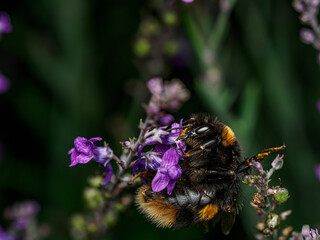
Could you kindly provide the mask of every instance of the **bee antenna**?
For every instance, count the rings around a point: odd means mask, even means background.
[[[183,126],[171,128],[166,130],[167,131],[169,131],[178,129],[182,129],[187,127],[190,125],[181,125]]]

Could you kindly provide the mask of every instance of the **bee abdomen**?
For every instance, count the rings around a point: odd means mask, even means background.
[[[177,218],[179,214],[179,211],[175,205],[169,202],[164,198],[157,194],[153,193],[149,186],[144,185],[138,189],[138,192],[136,196],[136,202],[138,205],[139,209],[148,219],[154,223],[159,227],[168,228],[175,227],[175,223]]]

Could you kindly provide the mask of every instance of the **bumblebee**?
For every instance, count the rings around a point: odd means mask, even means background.
[[[240,181],[251,167],[247,164],[249,160],[255,160],[260,161],[266,157],[270,152],[278,150],[280,148],[272,148],[265,150],[246,161],[242,156],[241,149],[237,139],[231,128],[218,121],[217,119],[205,114],[196,114],[184,123],[185,127],[178,139],[183,140],[187,146],[184,156],[184,160],[179,162],[182,170],[182,175],[178,180],[172,194],[168,195],[166,191],[162,191],[157,193],[153,192],[150,185],[144,185],[137,190],[136,202],[140,210],[144,215],[158,226],[165,228],[183,228],[198,223],[203,223],[207,226],[208,221],[212,220],[216,223],[221,221],[221,227],[224,234],[229,234],[241,206],[239,198]]]

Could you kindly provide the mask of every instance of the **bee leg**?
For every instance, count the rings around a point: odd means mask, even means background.
[[[209,231],[208,221],[205,221],[204,223],[203,221],[203,225],[205,228],[206,233],[210,232]]]

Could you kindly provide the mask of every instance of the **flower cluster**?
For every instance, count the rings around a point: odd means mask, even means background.
[[[172,193],[178,179],[182,173],[179,161],[183,159],[183,154],[186,149],[186,144],[178,139],[182,131],[182,120],[178,123],[171,124],[171,129],[167,129],[170,124],[174,119],[172,115],[166,112],[176,111],[184,101],[188,100],[189,94],[182,82],[176,79],[166,82],[159,78],[154,78],[149,80],[147,85],[150,91],[151,95],[150,101],[144,107],[147,115],[144,121],[141,120],[139,126],[140,132],[138,138],[132,138],[127,141],[121,142],[123,150],[119,157],[112,151],[107,144],[103,147],[95,146],[95,142],[103,139],[99,137],[88,139],[78,136],[74,141],[74,147],[68,152],[71,156],[71,160],[70,167],[79,164],[85,164],[91,161],[91,160],[101,165],[105,171],[105,177],[103,181],[101,176],[96,176],[89,179],[89,185],[84,192],[84,198],[87,206],[93,212],[87,215],[76,214],[72,220],[72,234],[75,238],[100,236],[114,225],[117,221],[120,212],[125,210],[133,201],[133,197],[132,193],[123,194],[122,191],[128,187],[133,186],[139,181],[134,182],[132,175],[129,169],[133,168],[134,174],[138,169],[141,174],[147,170],[156,172],[152,182],[152,187],[153,191],[158,192],[167,189],[168,194]],[[113,171],[110,161],[114,159],[118,168]],[[153,145],[155,149],[148,149]],[[149,151],[144,151],[146,147]]]
[[[8,15],[4,12],[0,12],[0,39],[3,32],[4,33],[10,33],[12,30],[12,25],[10,23],[10,19]]]
[[[138,159],[133,167],[134,175],[138,168],[141,173],[149,169],[150,170],[156,171],[156,174],[152,181],[152,190],[155,192],[159,192],[167,188],[167,193],[171,195],[177,180],[181,176],[182,172],[181,168],[178,164],[179,160],[183,160],[183,156],[186,146],[184,142],[178,139],[182,131],[182,118],[180,123],[173,123],[171,126],[171,132],[165,131],[161,128],[152,130],[153,135],[146,138],[144,144],[140,145],[138,151]],[[155,145],[155,148],[148,151],[142,154],[143,148],[148,145]],[[145,134],[149,135],[150,133]]]
[[[275,171],[281,169],[283,165],[283,156],[278,155],[272,162],[272,167],[269,171],[265,171],[261,163],[256,161],[249,162],[249,165],[258,171],[258,175],[252,175],[252,174],[245,176],[243,183],[255,187],[257,191],[252,197],[251,205],[253,206],[259,216],[261,217],[262,221],[258,222],[256,226],[256,229],[264,234],[264,236],[268,237],[274,234],[275,231],[280,228],[281,221],[285,220],[287,216],[291,214],[291,210],[285,211],[279,214],[275,213],[279,205],[284,203],[288,200],[289,196],[288,190],[281,185],[276,187],[274,186],[270,187],[269,184],[271,177]],[[286,237],[291,232],[286,229],[282,233],[281,237]],[[265,239],[262,235],[258,235],[256,239]]]
[[[101,185],[107,184],[111,179],[113,173],[112,168],[110,161],[113,157],[113,151],[106,145],[103,147],[95,147],[94,142],[103,140],[99,137],[95,137],[88,140],[82,137],[77,137],[74,141],[74,145],[75,147],[69,150],[68,154],[71,154],[71,162],[70,167],[79,164],[85,164],[92,160],[100,164],[103,168],[105,172],[105,177]]]
[[[291,236],[290,240],[313,240],[320,239],[320,236],[317,229],[313,229],[308,225],[304,225],[302,228],[301,232],[296,232],[295,230],[292,234],[292,238]]]
[[[319,0],[294,0],[293,5],[296,11],[300,13],[300,19],[303,24],[306,24],[310,26],[310,28],[305,28],[300,31],[300,36],[303,42],[307,44],[311,44],[318,52],[318,62],[320,65],[320,27],[317,19],[318,19],[319,6],[320,2]]]
[[[252,205],[262,220],[256,224],[256,229],[263,234],[256,235],[256,239],[261,240],[269,239],[269,238],[281,240],[289,239],[292,240],[313,240],[320,239],[320,236],[317,229],[312,229],[307,225],[303,225],[301,232],[292,231],[293,227],[290,226],[286,227],[279,231],[281,222],[283,221],[291,214],[292,210],[283,211],[279,214],[275,213],[279,205],[285,203],[290,197],[287,189],[280,184],[280,186],[274,186],[270,187],[269,183],[274,172],[282,168],[284,163],[283,156],[278,155],[272,162],[272,167],[267,171],[264,170],[260,162],[250,159],[248,160],[249,166],[251,166],[258,172],[257,176],[252,174],[245,176],[243,182],[248,185],[256,188],[257,192],[252,197],[251,205]]]
[[[162,126],[166,126],[171,123],[174,119],[172,115],[166,113],[167,111],[172,112],[177,110],[181,105],[184,102],[189,98],[189,92],[184,86],[180,80],[176,79],[169,81],[164,81],[160,78],[153,78],[148,81],[147,85],[149,90],[152,95],[148,105],[144,107],[148,115],[154,120],[156,124]]]
[[[40,207],[37,201],[29,200],[31,201],[27,201],[15,204],[13,206],[5,208],[4,214],[5,218],[11,222],[9,229],[5,231],[0,227],[0,240],[9,240],[30,239],[36,239],[44,237],[48,235],[49,229],[47,225],[43,224],[39,226],[36,223],[36,217],[39,211]]]

